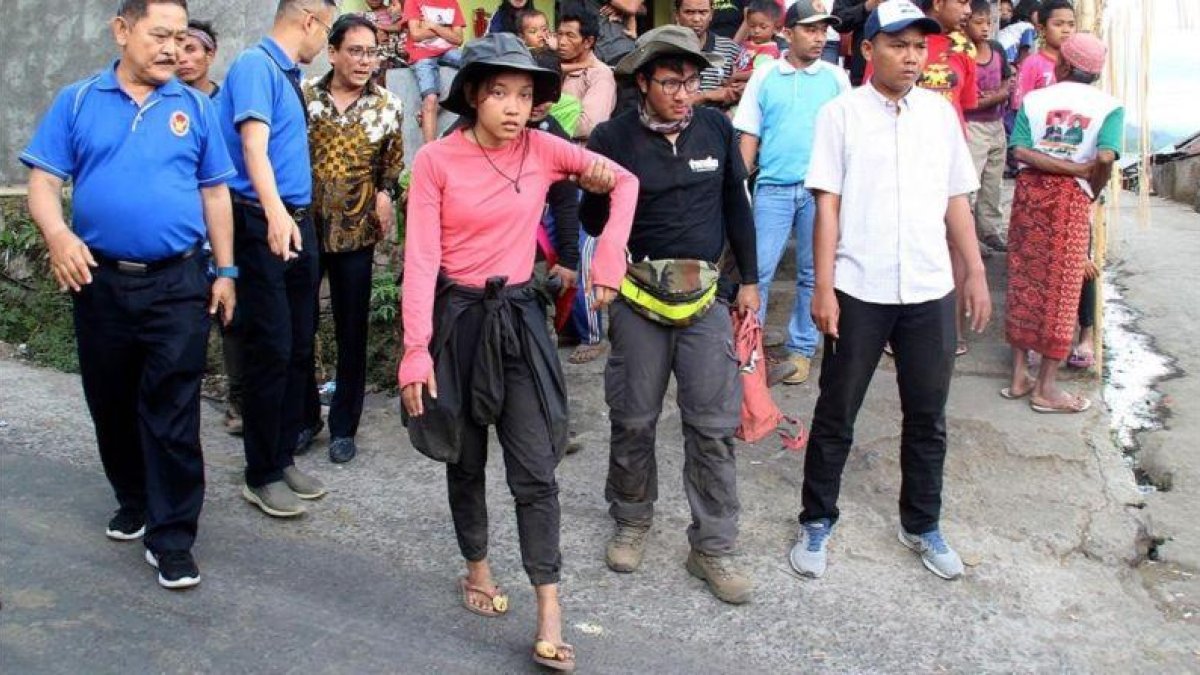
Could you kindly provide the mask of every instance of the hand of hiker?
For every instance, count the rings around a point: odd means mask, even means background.
[[[965,316],[969,321],[971,329],[977,333],[982,333],[990,321],[992,310],[992,305],[985,275],[981,272],[968,275],[964,282],[962,291],[964,298]]]
[[[562,281],[560,295],[564,295],[576,286],[577,282],[577,273],[573,270],[567,268],[560,265],[554,265],[548,272],[548,276],[558,278]]]
[[[589,292],[593,294],[593,308],[598,311],[607,307],[616,299],[617,294],[616,290],[608,287],[596,285],[591,287]]]
[[[64,228],[51,235],[46,237],[50,266],[61,291],[79,291],[83,285],[90,284],[92,280],[90,268],[98,266],[86,244],[71,230]]]
[[[220,309],[221,313],[220,318],[222,325],[228,326],[232,320],[236,303],[235,284],[232,278],[220,277],[213,282],[210,292],[209,314],[215,317]]]
[[[740,310],[757,314],[760,308],[760,295],[756,284],[742,284],[739,289],[735,301],[735,307]]]
[[[266,211],[267,225],[267,242],[272,253],[285,261],[289,261],[297,257],[301,247],[301,240],[299,227],[292,216],[280,206],[279,210]]]
[[[836,339],[839,338],[838,327],[840,312],[840,306],[833,288],[822,289],[818,289],[814,292],[811,309],[811,315],[819,331]]]
[[[1087,281],[1094,281],[1099,277],[1100,271],[1095,262],[1089,259],[1085,262],[1084,269],[1084,276]]]
[[[380,238],[385,240],[395,223],[395,213],[393,203],[391,197],[385,192],[379,191],[376,195],[376,214],[378,221]]]
[[[583,190],[596,194],[608,194],[615,186],[615,174],[604,160],[596,159],[585,172],[579,176],[578,184]]]
[[[428,387],[430,398],[437,399],[437,386],[435,374],[431,369],[424,383],[418,382],[404,386],[401,391],[401,398],[406,411],[413,417],[418,417],[424,414],[423,396],[424,390]]]

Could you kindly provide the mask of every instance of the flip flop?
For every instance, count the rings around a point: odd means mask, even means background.
[[[955,356],[958,357],[965,355],[969,352],[969,347],[966,341],[963,340],[959,340],[956,345]]]
[[[1052,406],[1040,404],[1031,399],[1030,404],[1031,409],[1038,413],[1047,414],[1072,414],[1081,413],[1091,408],[1092,402],[1090,399],[1076,395],[1071,395],[1072,404],[1064,406]]]
[[[562,672],[573,672],[576,666],[574,648],[568,644],[560,644],[556,645],[548,641],[542,640],[536,640],[533,649],[533,660],[537,663],[551,669]]]
[[[603,342],[592,344],[582,344],[575,348],[567,359],[569,363],[578,365],[588,363],[604,355],[608,349],[608,344]]]
[[[1002,398],[1009,400],[1017,400],[1022,399],[1030,395],[1033,391],[1033,387],[1021,394],[1014,394],[1011,387],[1005,387],[998,392]]]
[[[464,607],[473,613],[486,617],[498,617],[508,612],[508,595],[501,593],[500,585],[495,585],[494,590],[490,591],[481,587],[470,584],[464,575],[458,579]],[[470,593],[482,595],[490,600],[492,605],[490,609],[480,607],[470,602]]]
[[[1067,360],[1067,366],[1078,369],[1089,369],[1095,366],[1096,360],[1094,354],[1089,354],[1083,355],[1073,352]]]

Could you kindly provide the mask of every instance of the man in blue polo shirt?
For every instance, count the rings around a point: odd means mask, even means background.
[[[242,496],[273,517],[296,517],[306,510],[299,499],[317,499],[327,492],[321,482],[295,468],[293,456],[303,423],[303,402],[314,343],[318,245],[309,209],[312,190],[306,111],[300,86],[300,64],[308,64],[324,49],[336,10],[334,0],[280,0],[271,34],[240,54],[231,66],[217,98],[222,130],[238,174],[229,181],[233,199],[235,258],[242,273],[239,280],[245,352],[243,399],[243,438],[247,465]]]
[[[812,237],[815,211],[814,199],[804,185],[813,143],[813,131],[818,110],[826,103],[851,87],[845,71],[820,59],[829,26],[838,26],[838,19],[814,7],[814,0],[798,0],[786,13],[784,23],[790,46],[784,57],[755,69],[734,119],[734,127],[741,131],[740,148],[746,167],[758,167],[754,199],[759,287],[761,298],[760,319],[765,325],[769,288],[791,233],[795,232],[796,244],[797,290],[785,345],[796,371],[782,381],[786,384],[802,384],[808,380],[811,360],[818,344],[818,333],[809,312],[814,286]]]
[[[123,0],[111,27],[122,56],[111,67],[61,90],[20,159],[30,168],[29,209],[47,244],[51,269],[62,289],[71,291],[83,387],[94,424],[101,460],[120,507],[105,531],[113,540],[132,541],[144,536],[147,562],[158,568],[158,583],[173,590],[197,585],[201,576],[191,555],[204,495],[204,469],[199,437],[201,379],[205,368],[209,316],[221,310],[226,323],[233,316],[234,300],[230,197],[225,182],[234,173],[209,99],[174,78],[178,46],[187,30],[186,0]],[[73,227],[64,222],[61,188],[68,179],[74,182]],[[211,243],[219,277],[210,285],[200,248],[206,236]]]

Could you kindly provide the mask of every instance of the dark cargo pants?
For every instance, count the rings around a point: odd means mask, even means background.
[[[726,555],[734,551],[740,508],[737,494],[733,436],[740,419],[742,389],[732,346],[732,323],[726,305],[718,303],[700,320],[688,327],[668,327],[646,319],[620,300],[610,307],[610,337],[612,348],[605,374],[606,399],[610,409],[611,432],[610,463],[605,494],[612,516],[620,523],[650,524],[657,495],[656,428],[671,373],[675,375],[684,442],[684,488],[693,517],[687,534],[692,548],[711,555]]]

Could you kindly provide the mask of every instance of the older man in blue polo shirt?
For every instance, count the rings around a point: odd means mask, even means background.
[[[61,90],[20,159],[30,168],[29,208],[47,243],[51,268],[62,289],[72,293],[82,383],[94,424],[102,463],[120,505],[106,532],[113,540],[132,541],[144,535],[147,562],[158,568],[158,583],[173,590],[197,585],[201,577],[191,554],[204,494],[204,470],[199,437],[199,395],[211,315],[221,310],[227,323],[234,309],[230,198],[225,182],[234,173],[209,99],[174,78],[178,46],[187,31],[186,0],[123,0],[111,28],[122,55],[113,66]],[[65,223],[61,199],[64,182],[74,181],[73,227]],[[218,277],[210,284],[201,246],[206,237],[211,241]]]
[[[805,186],[817,112],[829,101],[851,88],[844,70],[821,60],[827,29],[839,21],[815,5],[815,0],[797,0],[787,11],[784,23],[790,46],[784,57],[757,68],[747,85],[733,123],[741,133],[740,150],[747,167],[758,167],[754,201],[761,319],[765,325],[769,289],[790,235],[796,234],[796,294],[787,332],[785,347],[796,372],[783,380],[784,384],[802,384],[808,380],[819,337],[809,311],[814,288],[813,247],[814,198]]]
[[[272,517],[294,517],[306,511],[299,499],[317,499],[327,492],[319,480],[295,468],[293,456],[303,423],[303,400],[314,343],[318,245],[309,211],[312,189],[306,111],[300,86],[300,64],[308,64],[324,49],[336,10],[334,0],[280,0],[271,34],[239,55],[230,68],[217,99],[224,137],[238,174],[230,180],[233,202],[236,260],[242,273],[239,281],[245,349],[243,405],[243,435],[247,466],[242,496]]]

